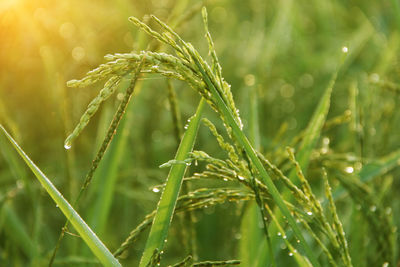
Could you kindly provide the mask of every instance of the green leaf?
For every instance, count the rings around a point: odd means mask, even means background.
[[[188,166],[185,164],[173,164],[170,170],[166,183],[166,185],[160,199],[150,233],[146,243],[145,249],[140,262],[140,266],[147,266],[151,259],[155,250],[162,251],[168,232],[169,226],[173,216],[173,214],[185,171]],[[194,144],[205,104],[205,100],[202,98],[199,104],[195,115],[191,120],[179,146],[175,159],[177,161],[183,161],[189,157],[188,153],[192,151]]]
[[[74,227],[95,255],[104,266],[121,266],[117,259],[115,258],[96,235],[62,195],[45,175],[26,154],[16,142],[0,124],[0,128],[21,157],[25,162],[34,174],[44,188]]]

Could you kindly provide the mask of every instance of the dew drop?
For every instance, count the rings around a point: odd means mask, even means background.
[[[342,49],[343,54],[344,53],[348,53],[348,47],[347,46],[343,46]]]
[[[285,235],[283,235],[282,238],[285,239],[288,237]]]
[[[154,192],[157,193],[161,190],[159,188],[155,187],[151,190]]]
[[[188,129],[188,125],[187,123],[184,127],[185,131],[186,130]]]
[[[70,142],[66,142],[64,145],[64,148],[67,150],[71,149],[71,143]]]
[[[296,240],[297,243],[300,243],[300,240]]]
[[[345,172],[348,173],[353,173],[354,172],[354,168],[351,166],[349,166],[345,168]]]
[[[227,178],[223,178],[224,181],[228,181],[228,179]]]
[[[307,215],[312,216],[313,214],[310,210],[309,212],[308,210]]]
[[[287,255],[292,256],[293,256],[293,253],[291,252]]]
[[[389,263],[388,262],[384,262],[382,266],[383,267],[388,267],[389,265]]]
[[[56,204],[56,208],[59,208],[59,206],[60,205]]]
[[[238,175],[238,179],[242,181],[246,180],[245,179],[243,176]]]
[[[191,164],[191,162],[186,162],[186,164],[185,162],[186,166],[190,166]]]
[[[371,212],[375,212],[377,208],[374,204],[373,206],[370,207],[370,210]]]
[[[279,236],[283,235],[279,232],[276,234]]]

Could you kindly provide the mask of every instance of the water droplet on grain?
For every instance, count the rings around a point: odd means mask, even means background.
[[[292,256],[293,256],[293,253],[291,252],[287,255]]]
[[[276,234],[279,236],[283,235],[279,232]]]
[[[312,216],[313,214],[310,210],[309,212],[308,210],[307,215]]]
[[[348,53],[348,47],[347,46],[343,46],[342,49],[343,54],[344,53]]]
[[[71,148],[71,143],[70,142],[66,142],[64,145],[64,147],[67,151],[68,150]]]
[[[155,187],[151,190],[154,192],[157,193],[161,190],[159,188]]]
[[[244,177],[239,175],[238,178],[238,179],[242,181],[246,179]]]
[[[227,178],[223,178],[224,181],[228,181],[228,179]]]
[[[345,172],[348,173],[353,173],[354,172],[354,168],[351,166],[349,166],[345,168]]]
[[[288,237],[285,235],[283,235],[282,238],[285,239]]]

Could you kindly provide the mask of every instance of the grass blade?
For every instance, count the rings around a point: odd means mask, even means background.
[[[44,188],[71,223],[95,255],[100,261],[104,266],[121,266],[117,259],[115,258],[91,229],[87,225],[85,222],[56,188],[51,182],[43,173],[33,162],[25,153],[16,142],[0,124],[0,128],[9,140],[21,157],[25,162],[34,174]]]
[[[187,167],[185,164],[174,164],[171,168],[166,183],[166,185],[160,199],[157,210],[149,236],[146,243],[145,249],[140,262],[141,267],[147,266],[151,259],[155,250],[162,251],[168,232],[169,226],[171,221],[182,182],[185,171]],[[199,104],[195,115],[191,120],[179,146],[175,159],[177,161],[183,161],[188,157],[188,153],[192,151],[201,118],[205,104],[205,100],[202,98]]]

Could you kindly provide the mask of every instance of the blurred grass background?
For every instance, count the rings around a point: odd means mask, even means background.
[[[329,118],[342,114],[349,109],[357,112],[358,121],[332,128],[324,133],[334,154],[359,157],[364,161],[380,158],[399,148],[400,134],[399,89],[400,5],[398,1],[294,1],[290,0],[270,1],[257,0],[243,1],[212,0],[203,2],[208,9],[210,27],[226,80],[232,85],[233,94],[247,128],[251,111],[250,96],[257,95],[261,151],[267,154],[286,146],[307,124],[336,66],[343,46],[349,47],[349,53],[333,92]],[[103,56],[108,53],[138,51],[146,48],[150,40],[129,23],[127,18],[132,15],[141,18],[151,13],[166,21],[182,15],[199,1],[188,0],[118,1],[96,1],[2,0],[0,4],[0,123],[6,126],[30,156],[52,180],[68,199],[72,199],[77,193],[119,101],[117,97],[108,100],[74,144],[72,150],[66,151],[63,146],[64,139],[77,123],[88,103],[97,93],[101,85],[81,89],[65,87],[66,81],[81,77],[89,70],[104,62]],[[145,216],[155,208],[160,195],[151,191],[153,186],[163,183],[168,171],[157,166],[173,158],[177,146],[167,96],[167,83],[163,77],[145,78],[133,97],[123,129],[116,138],[126,138],[121,148],[111,147],[120,158],[99,170],[98,176],[105,179],[111,175],[117,179],[110,212],[98,234],[112,251]],[[45,265],[54,247],[64,221],[63,217],[4,141],[0,138],[0,199],[1,203],[0,242],[0,265],[8,266]],[[197,246],[200,259],[215,259],[238,258],[242,204],[226,204],[196,213]],[[378,201],[398,215],[399,207],[398,169],[369,184],[379,193]],[[72,234],[63,239],[56,263],[70,266],[91,258],[90,253],[81,252],[82,242]],[[206,55],[207,49],[201,17],[198,11],[176,30]],[[192,115],[199,100],[198,95],[181,82],[174,82],[183,119]],[[174,221],[166,251],[166,263],[173,263],[184,257],[180,245],[180,226]],[[94,225],[101,219],[95,219],[92,205],[104,181],[99,177],[77,210]],[[221,154],[208,131],[200,130],[196,148],[216,156]],[[135,266],[143,250],[145,238],[143,236],[126,257],[127,266]],[[326,161],[336,169],[343,169],[348,162],[335,161],[328,155]],[[344,220],[350,220],[348,210],[341,211],[338,203],[339,214],[344,214]],[[365,259],[357,259],[361,266],[367,266]],[[276,138],[279,129],[284,129],[282,137]],[[207,186],[219,185],[211,180]],[[215,118],[209,109],[207,117]],[[395,226],[400,225],[395,215]],[[344,230],[351,230],[350,223]],[[325,164],[317,160],[315,164]]]

